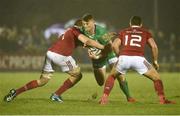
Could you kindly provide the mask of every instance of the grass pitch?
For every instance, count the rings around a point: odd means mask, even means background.
[[[125,98],[124,94],[122,92],[119,87],[117,80],[114,87],[110,95],[109,100],[109,104],[102,106],[98,104],[98,102],[101,96],[103,91],[103,87],[99,87],[96,83],[94,78],[93,73],[83,73],[83,77],[81,81],[75,86],[63,94],[64,103],[60,103],[52,102],[49,98],[52,93],[61,85],[68,75],[60,73],[55,73],[53,78],[48,84],[43,87],[32,90],[24,93],[20,95],[11,102],[7,103],[3,101],[3,97],[8,93],[11,88],[17,88],[23,85],[31,80],[39,78],[40,73],[32,72],[22,73],[18,72],[14,73],[4,73],[0,73],[0,115],[28,115],[26,114],[33,115],[69,115],[73,114],[78,115],[95,115],[93,114],[102,115],[129,115],[133,114],[136,115],[141,114],[152,115],[150,114],[157,115],[167,115],[180,114],[180,77],[178,73],[161,73],[161,77],[164,83],[165,88],[165,92],[168,99],[173,100],[177,102],[177,104],[169,105],[162,105],[158,104],[158,99],[154,91],[153,85],[151,81],[145,78],[141,78],[142,76],[134,73],[130,73],[125,77],[127,78],[131,95],[139,102],[135,103],[128,103]],[[97,99],[92,99],[92,94],[96,92],[98,93]]]

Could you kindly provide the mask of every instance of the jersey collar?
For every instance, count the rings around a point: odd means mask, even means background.
[[[135,27],[136,29],[136,27],[140,28],[142,26],[133,25],[130,27]]]

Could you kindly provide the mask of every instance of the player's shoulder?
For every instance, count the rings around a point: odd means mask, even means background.
[[[124,33],[131,30],[131,28],[130,27],[126,27],[126,28],[120,30],[119,33],[119,34]]]
[[[97,24],[95,24],[97,30],[98,29],[103,29],[106,28]]]
[[[81,32],[78,28],[74,27],[72,27],[68,28],[65,32],[66,33],[73,33],[71,34],[76,33],[81,33]]]
[[[102,26],[96,24],[95,26],[97,27],[95,27],[96,31],[106,31],[106,28]]]
[[[68,31],[79,31],[79,29],[75,27],[71,27],[66,30]]]
[[[145,27],[142,27],[139,29],[145,32],[149,32],[149,29]]]

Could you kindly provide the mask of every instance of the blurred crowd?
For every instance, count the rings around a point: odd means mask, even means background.
[[[47,44],[46,40],[45,42],[42,32],[43,34],[43,31],[38,29],[37,26],[33,26],[30,28],[19,28],[16,26],[11,27],[3,26],[1,27],[0,28],[0,53],[3,54],[22,54],[20,53],[25,54],[23,53],[28,54],[41,53],[46,48]]]
[[[34,54],[39,55],[44,54],[47,49],[51,44],[53,42],[57,39],[58,35],[58,33],[51,33],[50,36],[46,37],[47,33],[47,30],[40,29],[36,26],[33,26],[29,28],[18,28],[17,26],[9,27],[5,26],[1,26],[0,29],[0,54],[23,54],[30,55],[28,54],[36,55]],[[162,31],[155,32],[151,31],[153,34],[156,42],[157,42],[159,49],[159,59],[161,63],[170,62],[180,62],[180,44],[179,46],[180,40],[180,35],[177,35],[173,33],[168,33],[168,34]],[[78,49],[77,53],[75,54],[81,54],[83,53],[82,49]],[[63,30],[61,30],[61,33],[63,33]],[[82,55],[81,55],[82,57],[84,56]]]

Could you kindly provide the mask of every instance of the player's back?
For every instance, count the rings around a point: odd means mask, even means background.
[[[121,40],[121,48],[120,55],[137,56],[144,56],[145,45],[146,45],[148,39],[152,37],[150,33],[144,28],[137,26],[132,26],[123,30],[119,33],[119,37]]]
[[[49,48],[50,51],[63,55],[68,56],[72,55],[74,49],[77,47],[76,44],[78,40],[79,39],[77,39],[80,33],[80,31],[74,27],[72,28],[67,29],[67,30],[64,34],[60,36],[56,42]]]

